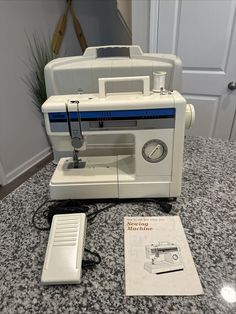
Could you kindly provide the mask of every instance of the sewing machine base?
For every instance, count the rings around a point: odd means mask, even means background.
[[[181,265],[171,265],[170,263],[163,261],[155,265],[150,262],[145,263],[144,265],[144,269],[148,271],[150,273],[154,274],[158,274],[170,272],[179,271],[183,270],[183,266]]]
[[[96,157],[87,157],[82,159],[86,162],[86,168],[71,169],[71,158],[62,158],[59,162],[50,182],[50,195],[52,200],[71,199],[119,199],[142,198],[165,198],[176,197],[180,195],[170,195],[171,180],[171,176],[152,176],[136,177],[133,167],[133,156],[100,156]]]

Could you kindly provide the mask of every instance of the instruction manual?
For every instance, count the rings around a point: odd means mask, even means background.
[[[203,294],[203,290],[197,272],[179,216],[166,216],[162,217],[124,217],[125,262],[126,295],[191,295],[196,295]]]

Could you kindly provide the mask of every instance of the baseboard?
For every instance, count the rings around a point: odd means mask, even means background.
[[[0,187],[2,184],[2,186],[7,184],[7,180],[1,163],[0,161]]]
[[[7,174],[6,175],[6,181],[5,183],[7,184],[11,182],[21,175],[47,157],[51,154],[51,147],[47,147],[42,151],[37,154],[25,162],[23,163],[12,171]]]

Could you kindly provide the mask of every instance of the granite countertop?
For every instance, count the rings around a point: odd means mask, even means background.
[[[235,228],[236,218],[235,211],[236,197],[235,193],[236,171],[236,143],[215,139],[193,138],[188,137],[185,142],[182,196],[175,202],[171,214],[176,214],[180,216],[205,294],[200,296],[186,297],[175,297],[139,296],[129,297],[125,296],[124,249],[123,238],[123,216],[144,216],[165,215],[152,203],[120,203],[107,211],[100,213],[95,222],[87,227],[86,247],[99,252],[103,261],[93,270],[83,270],[81,284],[77,285],[51,286],[41,286],[40,280],[48,238],[49,231],[40,232],[33,228],[31,221],[33,212],[48,196],[48,183],[55,167],[52,163],[48,165],[33,176],[0,202],[1,219],[0,224],[1,253],[0,258],[0,274],[1,278],[0,291],[0,313],[189,313],[235,313],[236,303],[227,303],[221,296],[221,288],[226,285],[235,287],[236,275],[235,242]]]

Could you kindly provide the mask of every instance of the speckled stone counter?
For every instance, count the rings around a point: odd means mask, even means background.
[[[48,196],[48,183],[54,167],[51,163],[41,170],[4,199],[0,203],[1,218],[0,223],[0,239],[1,243],[0,268],[1,281],[0,286],[0,313],[7,313],[220,313],[236,313],[235,303],[227,303],[222,297],[220,291],[224,285],[235,286],[236,274],[235,244],[236,222],[235,206],[236,202],[235,188],[236,176],[236,143],[214,139],[189,138],[185,139],[185,150],[182,195],[174,205],[171,213],[180,215],[205,294],[203,296],[185,297],[125,297],[123,222],[123,216],[138,216],[165,215],[152,203],[121,203],[102,213],[96,218],[95,222],[87,227],[86,247],[99,252],[102,258],[102,263],[98,265],[96,269],[83,271],[81,284],[77,285],[53,286],[41,286],[40,279],[48,238],[48,231],[41,232],[34,229],[31,223],[32,215],[35,210]]]

